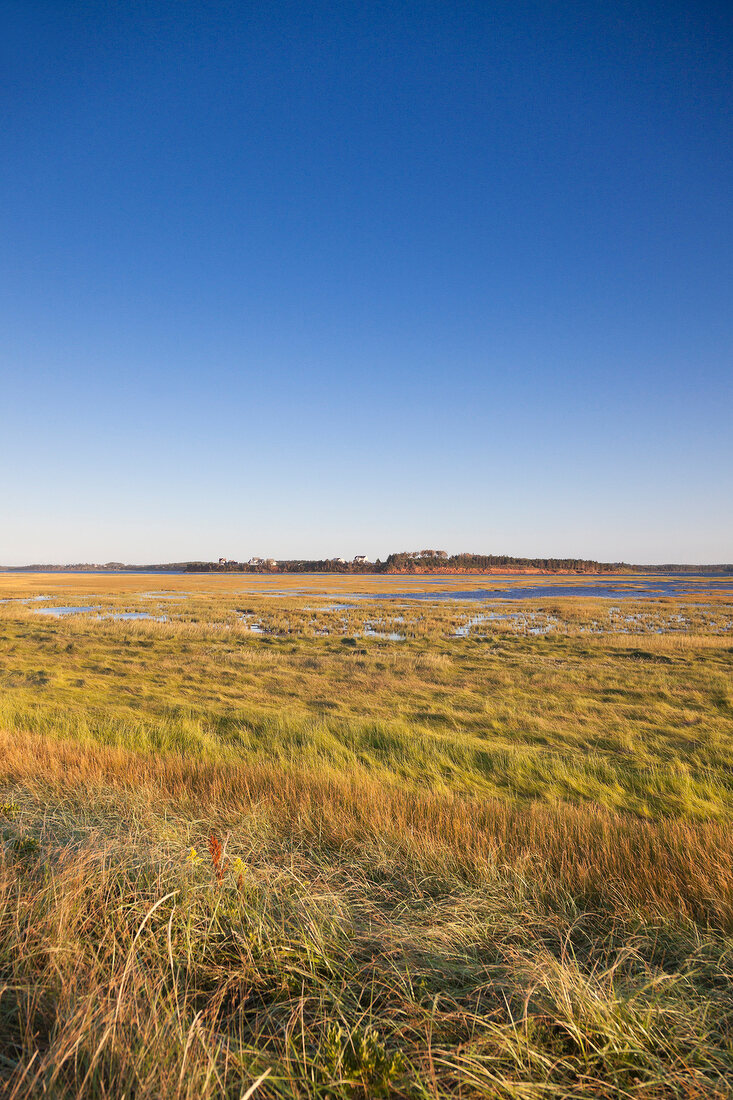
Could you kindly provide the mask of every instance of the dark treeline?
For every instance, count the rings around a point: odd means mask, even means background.
[[[403,574],[539,570],[548,572],[599,573],[692,573],[699,572],[733,574],[733,564],[678,564],[644,565],[575,558],[529,558],[506,555],[461,553],[453,555],[437,550],[420,551],[392,553],[383,561],[328,559],[295,559],[291,560],[253,559],[248,562],[226,561],[194,561],[145,565],[131,565],[120,562],[64,564],[41,564],[22,566],[0,566],[1,572],[69,572],[254,573]]]
[[[466,571],[486,571],[500,569],[538,569],[556,572],[561,571],[572,571],[593,573],[598,572],[629,570],[630,566],[620,562],[608,563],[576,558],[533,558],[515,557],[508,555],[483,555],[464,553],[448,556],[445,552],[435,551],[422,551],[417,553],[403,552],[388,555],[385,565],[385,572]]]
[[[634,565],[622,562],[602,562],[590,559],[568,558],[529,558],[506,555],[483,555],[468,553],[449,555],[444,551],[424,550],[423,551],[392,553],[383,561],[345,561],[337,559],[305,559],[250,563],[228,561],[224,563],[188,563],[186,570],[193,572],[238,572],[261,573],[266,572],[289,573],[378,574],[473,572],[504,570],[540,570],[550,572],[598,573],[659,572],[681,572],[710,571],[726,573],[733,572],[733,565]]]
[[[0,572],[27,572],[50,573],[59,572],[82,573],[96,572],[101,573],[134,572],[146,573],[157,572],[177,573],[187,571],[190,566],[197,564],[188,562],[147,564],[141,565],[128,564],[120,562],[109,562],[102,564],[95,563],[49,564],[34,564],[19,566],[0,566]],[[210,563],[199,563],[204,566]]]
[[[191,562],[186,564],[185,571],[189,572],[246,573],[321,573],[350,574],[381,573],[385,571],[384,565],[378,558],[376,562],[340,562],[336,559],[298,560],[278,560],[269,565],[264,562],[255,564],[230,561],[224,563],[212,562]]]

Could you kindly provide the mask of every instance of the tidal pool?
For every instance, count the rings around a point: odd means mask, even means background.
[[[362,636],[375,637],[395,641],[400,641],[405,640],[405,635],[395,632],[385,632],[374,629],[370,627],[366,627],[363,631],[358,632],[357,636]]]
[[[371,591],[345,591],[341,583],[331,583],[320,575],[309,575],[323,583],[325,591],[318,593],[280,588],[241,590],[250,594],[285,597],[307,596],[309,600],[347,595],[350,600],[394,601],[437,600],[473,601],[524,600],[546,597],[590,597],[622,599],[652,599],[660,597],[733,593],[733,574],[607,574],[574,576],[566,574],[500,574],[486,575],[487,587],[451,589],[451,583],[462,583],[456,576],[401,577],[391,575],[369,578],[381,587]],[[415,587],[409,592],[395,586],[409,583]],[[349,584],[358,582],[357,577],[347,577]]]
[[[97,606],[88,605],[90,606],[62,606],[50,608],[40,608],[36,609],[36,614],[48,615],[58,617],[73,614],[78,614],[87,613],[98,610]]]
[[[149,620],[163,622],[168,621],[166,615],[158,616],[145,612],[125,612],[121,613],[113,613],[99,617],[101,618],[124,621],[141,620]]]
[[[506,621],[511,621],[525,628],[528,633],[535,634],[544,634],[553,629],[557,624],[557,620],[553,617],[541,624],[536,624],[537,614],[532,612],[499,612],[489,611],[473,617],[456,629],[452,637],[468,637],[471,633],[471,628],[485,622],[501,620]]]

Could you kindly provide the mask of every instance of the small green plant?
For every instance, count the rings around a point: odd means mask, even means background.
[[[406,1072],[407,1065],[406,1060],[401,1050],[389,1055],[377,1029],[370,1027],[363,1029],[356,1027],[350,1034],[340,1025],[332,1024],[327,1031],[323,1049],[324,1064],[329,1074],[334,1078],[350,1083],[369,1097],[389,1096],[392,1083]]]
[[[12,846],[14,851],[19,857],[24,858],[35,856],[39,850],[39,843],[37,839],[33,837],[17,837],[13,842]]]

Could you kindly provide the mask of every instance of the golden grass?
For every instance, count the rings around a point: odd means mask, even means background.
[[[589,806],[527,804],[519,807],[497,799],[473,799],[385,785],[365,775],[317,774],[301,769],[285,772],[276,766],[226,764],[188,760],[177,755],[144,757],[132,752],[0,731],[0,782],[38,789],[49,802],[61,807],[68,798],[77,807],[91,791],[108,796],[116,790],[190,819],[200,818],[225,831],[253,812],[266,817],[277,835],[291,842],[326,845],[334,851],[373,852],[379,846],[476,882],[494,875],[497,865],[521,866],[538,881],[559,886],[589,905],[635,907],[649,918],[685,916],[733,932],[733,832],[728,824],[634,820]]]
[[[313,593],[275,598],[241,588],[243,577],[52,577],[0,579],[11,595],[53,594],[57,603],[94,602],[105,612],[148,609],[170,615],[167,623],[36,616],[32,605],[0,604],[0,1091],[16,1100],[40,1097],[130,1100],[282,1098],[431,1100],[730,1097],[733,1093],[733,666],[727,602],[680,613],[681,601],[631,603],[635,634],[624,634],[602,601],[534,601],[532,620],[491,621],[466,639],[450,636],[476,609],[436,603],[397,608],[373,598],[346,612],[307,611]],[[391,624],[397,615],[407,639],[398,643],[358,635],[367,623]],[[269,633],[250,635],[238,615],[246,606]],[[195,593],[180,601],[142,595],[162,588]],[[552,626],[546,636],[529,634],[529,623]]]
[[[266,595],[274,591],[290,592],[296,595],[368,593],[377,598],[382,594],[426,591],[426,577],[410,575],[387,575],[200,573],[171,574],[157,573],[112,574],[96,573],[80,574],[66,573],[0,573],[0,599],[40,594],[77,595],[101,594],[118,596],[157,592],[177,594],[182,593],[214,598],[239,593]],[[593,584],[599,577],[571,575],[539,575],[513,576],[510,581],[500,575],[465,574],[429,577],[427,583],[436,596],[488,588],[500,589],[508,585],[525,588],[529,592],[550,582],[553,586],[570,588],[578,584]],[[607,578],[622,591],[630,592],[649,579],[642,575],[614,574]],[[686,582],[707,599],[711,598],[705,579],[690,577]],[[733,578],[729,578],[730,586],[724,599],[733,597]],[[699,599],[700,595],[685,597],[691,601]]]
[[[732,1069],[730,942],[723,934],[731,924],[730,835],[720,827],[669,822],[641,825],[588,809],[487,804],[384,789],[336,776],[280,775],[277,770],[148,758],[118,749],[92,748],[15,734],[0,738],[0,773],[6,790],[0,859],[0,1074],[7,1096],[179,1098],[260,1097],[527,1097],[728,1096]]]

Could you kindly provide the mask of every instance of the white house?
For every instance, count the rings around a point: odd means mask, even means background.
[[[367,563],[368,559],[366,555],[356,555],[353,560],[355,564],[362,564]]]

